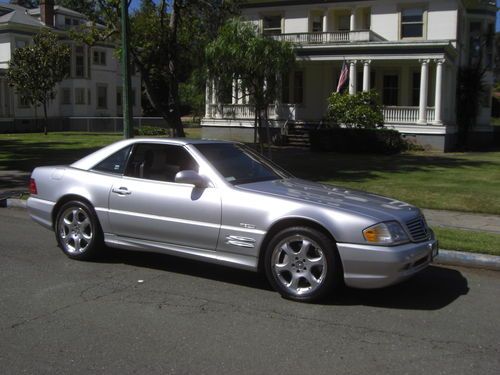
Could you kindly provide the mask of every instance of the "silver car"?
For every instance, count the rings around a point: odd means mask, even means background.
[[[31,196],[27,203],[30,215],[37,222],[55,232],[58,244],[68,257],[81,260],[92,258],[106,245],[114,248],[159,252],[265,273],[272,286],[284,297],[300,301],[316,301],[341,285],[360,288],[380,288],[402,281],[427,267],[438,251],[437,242],[419,209],[404,202],[368,193],[298,179],[242,144],[218,141],[159,139],[139,139],[118,141],[68,166],[39,167],[33,171],[30,182]]]

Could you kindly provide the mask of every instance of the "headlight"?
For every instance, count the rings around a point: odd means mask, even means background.
[[[375,244],[390,245],[403,243],[409,241],[407,234],[399,223],[395,221],[391,221],[377,224],[366,229],[363,232],[364,237],[367,242]]]

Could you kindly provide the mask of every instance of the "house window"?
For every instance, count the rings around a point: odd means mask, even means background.
[[[96,65],[106,65],[106,51],[93,51],[93,64]]]
[[[86,90],[83,88],[75,88],[75,104],[80,105],[84,105],[85,103],[85,98]]]
[[[72,22],[71,18],[67,17],[65,17],[65,26],[70,27]]]
[[[102,109],[106,109],[108,105],[107,100],[107,86],[105,85],[97,85],[97,108]]]
[[[263,23],[263,34],[266,35],[274,35],[281,34],[282,30],[281,31],[282,17],[279,15],[274,15],[270,16],[264,16],[262,21]]]
[[[61,91],[61,104],[66,105],[72,104],[71,103],[71,89],[69,88],[62,88]]]
[[[340,15],[338,18],[338,31],[349,31],[350,29],[350,15]]]
[[[421,77],[420,72],[414,72],[412,76],[412,86],[411,105],[414,106],[419,106],[420,98],[420,85]]]
[[[312,32],[323,32],[322,16],[315,16],[313,17],[312,18]]]
[[[424,35],[424,9],[420,7],[413,7],[402,9],[401,14],[401,38],[422,38]]]
[[[398,105],[398,96],[399,80],[397,75],[383,75],[383,105]]]
[[[80,23],[78,19],[73,19],[72,21],[72,25],[76,26],[80,24],[78,23]]]
[[[116,92],[116,105],[119,107],[123,106],[122,105],[122,100],[123,96],[122,87],[117,87]]]
[[[290,78],[289,74],[283,74],[282,77],[281,86],[282,92],[281,99],[282,103],[290,103]]]
[[[20,95],[18,95],[18,107],[21,108],[26,108],[30,107],[30,103],[28,99],[24,96]]]
[[[16,49],[19,48],[23,48],[27,46],[28,45],[28,41],[26,40],[20,39],[16,39],[15,41],[15,45]]]
[[[89,88],[87,94],[87,104],[90,105],[91,105],[91,91]]]
[[[294,74],[294,79],[293,83],[294,87],[293,86],[294,94],[294,103],[299,103],[297,104],[303,103],[304,92],[303,83],[303,72],[301,71],[296,71]]]
[[[85,73],[85,67],[84,48],[81,46],[76,46],[75,49],[75,77],[80,78],[84,77]]]

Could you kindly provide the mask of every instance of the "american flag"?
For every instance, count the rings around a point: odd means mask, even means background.
[[[341,92],[342,89],[345,84],[348,80],[349,73],[349,69],[345,61],[344,60],[342,67],[338,83],[336,91],[337,93]]]

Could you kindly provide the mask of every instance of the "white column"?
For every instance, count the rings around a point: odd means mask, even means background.
[[[429,59],[427,59],[420,60],[421,66],[420,94],[419,99],[419,115],[418,124],[427,124],[427,107],[428,85]]]
[[[443,65],[446,61],[443,59],[437,59],[436,62],[437,63],[436,70],[435,96],[435,113],[434,124],[438,125],[442,125],[442,94],[443,72]]]
[[[238,96],[237,104],[243,104],[243,98],[244,94],[242,86],[242,80],[240,79],[239,78],[237,82],[238,88],[237,92]]]
[[[357,62],[356,60],[353,60],[349,61],[349,94],[353,96],[356,92],[357,84],[356,80],[357,76],[357,71],[356,66]]]
[[[363,63],[363,90],[364,92],[368,92],[370,89],[370,68],[371,60],[364,60]]]
[[[210,87],[211,85],[210,80],[207,79],[206,83],[205,102],[205,117],[208,118],[210,117],[210,106],[211,100],[210,91]]]
[[[325,10],[323,15],[322,22],[323,23],[322,30],[323,32],[327,32],[328,30],[328,10]]]
[[[350,31],[355,31],[357,27],[356,22],[356,8],[351,8],[350,21]]]
[[[233,77],[232,84],[232,102],[230,102],[234,105],[237,104],[238,91],[237,80],[234,78]]]
[[[214,78],[211,82],[212,83],[212,87],[211,102],[213,105],[217,104],[217,98],[216,83]]]

